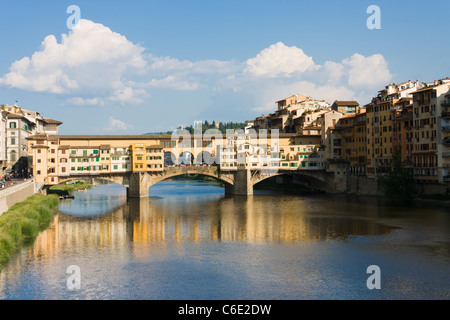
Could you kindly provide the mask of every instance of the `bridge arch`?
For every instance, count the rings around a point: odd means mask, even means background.
[[[182,151],[178,157],[178,164],[191,165],[193,164],[194,158],[193,154],[189,151],[184,151],[183,153]]]
[[[234,185],[234,181],[231,176],[223,175],[219,174],[217,169],[213,166],[208,167],[186,167],[167,169],[166,170],[164,175],[156,177],[152,180],[154,181],[151,185],[155,184],[158,182],[169,179],[173,177],[185,175],[194,174],[210,177],[215,179],[220,182],[224,183],[228,185]]]
[[[164,154],[164,166],[172,166],[176,164],[177,159],[174,153],[173,153],[169,151],[165,151]]]
[[[73,176],[66,178],[59,178],[58,183],[65,183],[69,181],[76,180],[100,180],[107,181],[125,186],[125,187],[129,187],[129,180],[127,176],[125,175],[102,175],[88,176],[84,175],[86,176]]]
[[[265,175],[257,175],[252,178],[253,187],[259,183],[275,177],[289,177],[293,180],[292,182],[298,181],[299,182],[305,182],[307,186],[313,190],[324,191],[327,189],[327,184],[325,180],[321,177],[310,174],[306,172],[304,173],[300,171],[295,171],[291,172],[287,171],[281,171],[273,174]]]
[[[213,155],[209,152],[204,150],[198,153],[196,159],[196,164],[201,164],[214,165],[218,164],[216,162],[216,158],[212,156]]]

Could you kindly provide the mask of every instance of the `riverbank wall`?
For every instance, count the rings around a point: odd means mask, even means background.
[[[375,196],[383,196],[383,190],[379,187],[375,178],[367,178],[366,176],[350,175],[349,174],[347,182],[347,193],[350,194],[362,195]],[[445,194],[450,188],[450,184],[419,183],[415,183],[415,188],[420,195],[428,195]]]
[[[271,179],[266,180],[255,186],[255,189],[263,189],[282,190],[300,193],[317,192],[305,179],[300,176],[278,176]],[[347,194],[359,196],[367,196],[383,198],[384,194],[382,189],[378,184],[376,179],[360,175],[355,175],[349,174],[347,176],[346,187],[342,188],[345,190],[342,194]],[[450,184],[415,183],[415,188],[419,196],[417,200],[424,204],[439,203],[449,202],[435,199],[434,199],[433,195],[445,195],[450,193]],[[427,199],[426,196],[432,196]],[[344,183],[345,185],[345,179],[343,179]]]
[[[28,197],[33,195],[36,191],[34,179],[30,179],[25,181],[9,187],[0,190],[0,216],[15,204],[22,201],[26,200]]]

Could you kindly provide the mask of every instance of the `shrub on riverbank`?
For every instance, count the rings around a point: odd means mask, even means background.
[[[65,195],[79,190],[90,189],[91,187],[92,186],[88,183],[84,182],[78,182],[76,183],[60,184],[50,187],[49,191],[51,191],[48,193],[56,193],[61,195]]]
[[[378,185],[380,185],[386,198],[393,202],[410,202],[415,196],[417,192],[414,185],[414,180],[412,175],[406,167],[404,162],[402,160],[401,151],[401,147],[396,147],[392,155],[392,162],[390,171],[386,174],[378,177],[377,180]]]
[[[448,190],[447,191],[447,192],[443,194],[423,194],[419,196],[422,199],[432,200],[445,201],[450,201],[450,194]]]
[[[55,195],[46,196],[38,194],[29,197],[24,201],[16,204],[0,216],[0,267],[9,260],[11,254],[19,250],[22,245],[25,245],[33,242],[39,232],[47,228],[56,212],[57,214],[59,202],[58,197]]]

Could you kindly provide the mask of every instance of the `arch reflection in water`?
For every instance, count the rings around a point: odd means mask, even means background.
[[[288,195],[266,195],[246,197],[225,197],[221,195],[209,197],[170,197],[158,199],[131,199],[119,208],[107,214],[84,217],[61,214],[56,217],[49,229],[39,235],[31,252],[35,255],[61,250],[76,249],[92,246],[99,246],[104,250],[124,250],[132,244],[133,254],[142,255],[146,253],[145,248],[188,243],[195,243],[204,241],[223,242],[306,242],[328,240],[344,240],[350,237],[385,234],[391,231],[392,227],[379,224],[370,220],[332,216],[320,216],[315,213],[317,208],[310,205],[311,201]]]
[[[98,185],[94,185],[90,190],[76,192],[75,200],[65,200],[61,201],[59,209],[60,213],[61,213],[73,216],[91,218],[98,215],[104,215],[110,212],[112,212],[126,204],[126,188],[121,185],[109,183],[105,183]]]

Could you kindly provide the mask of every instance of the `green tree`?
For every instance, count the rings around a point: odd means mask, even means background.
[[[401,155],[401,147],[397,147],[399,148],[395,148],[392,157],[392,162],[390,171],[387,173],[378,177],[377,182],[382,187],[384,195],[389,199],[404,202],[411,200],[415,197],[416,193],[414,185],[414,181],[413,177],[409,171],[405,168],[405,164],[402,160]]]

